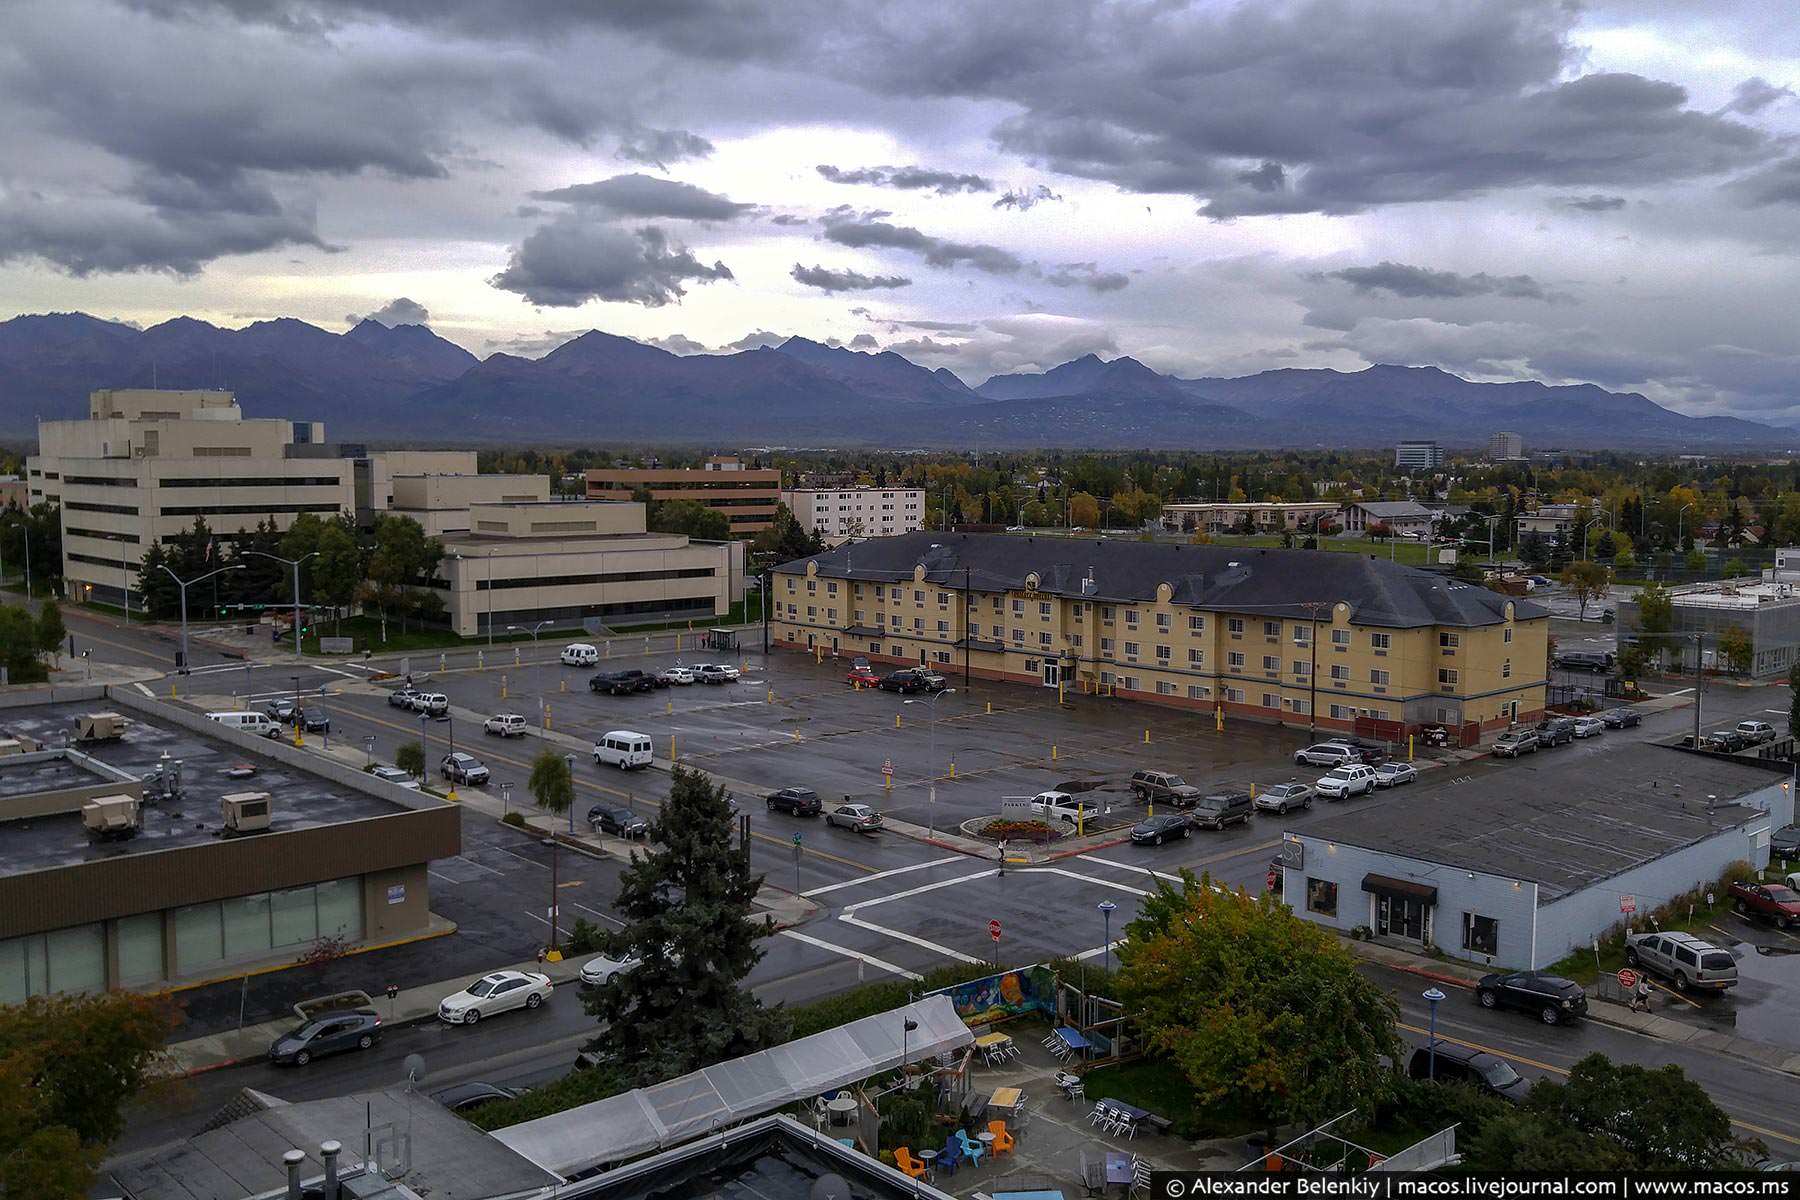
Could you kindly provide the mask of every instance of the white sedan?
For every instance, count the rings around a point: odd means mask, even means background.
[[[679,665],[667,668],[658,673],[658,678],[665,684],[686,686],[696,683],[696,674],[694,670],[688,667]]]
[[[592,986],[603,986],[619,976],[634,970],[641,965],[641,959],[634,957],[619,959],[602,956],[591,960],[584,964],[580,971],[580,979],[582,983]]]
[[[1606,730],[1606,723],[1597,716],[1581,716],[1574,719],[1574,737],[1583,738],[1603,734]]]
[[[505,970],[490,973],[441,1001],[438,1010],[439,1019],[451,1024],[474,1024],[482,1018],[518,1008],[536,1009],[551,995],[552,983],[544,974]]]
[[[1375,781],[1377,787],[1388,788],[1416,781],[1418,774],[1417,769],[1409,763],[1399,762],[1389,762],[1375,769]]]

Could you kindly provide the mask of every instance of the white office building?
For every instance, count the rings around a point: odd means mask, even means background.
[[[1434,441],[1409,440],[1400,442],[1395,450],[1395,464],[1397,469],[1410,471],[1421,470],[1435,470],[1443,465],[1443,452],[1441,446]]]
[[[923,489],[907,488],[858,487],[854,488],[783,490],[782,499],[802,526],[815,529],[828,541],[835,543],[854,537],[874,537],[893,536],[917,530],[923,527],[924,495]]]

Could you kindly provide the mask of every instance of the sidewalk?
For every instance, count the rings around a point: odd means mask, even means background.
[[[1615,1002],[1599,999],[1590,992],[1590,1008],[1585,1019],[1667,1042],[1686,1045],[1800,1076],[1800,1051],[1706,1029],[1650,1013],[1635,1012]],[[1489,972],[1479,966],[1455,960],[1435,959],[1383,944],[1346,939],[1350,952],[1363,959],[1447,985],[1472,990],[1476,981]]]

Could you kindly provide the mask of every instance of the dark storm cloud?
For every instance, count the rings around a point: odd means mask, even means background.
[[[221,255],[253,253],[283,246],[308,246],[325,250],[334,249],[319,237],[312,205],[298,203],[265,213],[147,208],[113,198],[69,197],[53,200],[40,195],[17,194],[0,198],[0,262],[39,260],[78,278],[97,273],[160,271],[191,277]]]
[[[691,184],[634,173],[594,182],[529,193],[533,199],[570,204],[602,211],[609,215],[630,218],[658,218],[715,221],[732,220],[751,211],[755,205],[739,203]]]
[[[799,226],[811,224],[808,218],[793,214],[781,213],[769,218],[771,224],[779,226]]]
[[[1357,291],[1365,293],[1383,291],[1397,296],[1420,299],[1446,299],[1493,295],[1508,298],[1546,300],[1554,298],[1537,280],[1528,275],[1497,277],[1484,272],[1470,275],[1385,261],[1372,266],[1347,268],[1327,273],[1331,277],[1350,283]]]
[[[708,282],[735,278],[722,261],[706,267],[687,249],[673,245],[664,231],[652,225],[630,230],[590,219],[580,214],[566,214],[535,230],[512,252],[506,269],[489,281],[494,287],[517,293],[540,307],[575,307],[594,299],[657,307],[677,301],[685,295],[685,281]]]
[[[1758,207],[1773,205],[1800,205],[1800,158],[1787,158],[1749,175],[1731,184],[1728,190],[1749,207]]]
[[[898,226],[880,221],[848,219],[835,219],[827,222],[824,235],[827,240],[850,247],[881,247],[899,249],[918,254],[930,265],[947,268],[965,264],[988,274],[1007,275],[1018,273],[1025,265],[1018,256],[997,246],[981,243],[967,243],[937,238],[910,227]]]
[[[829,292],[843,292],[884,289],[894,289],[909,286],[913,280],[903,276],[868,276],[852,270],[837,271],[820,266],[807,267],[796,262],[790,274],[797,282]]]
[[[1776,86],[1759,77],[1753,77],[1743,81],[1734,89],[1733,98],[1725,107],[1724,111],[1751,115],[1759,112],[1780,100],[1794,97],[1794,92],[1789,88]]]
[[[345,319],[346,323],[354,325],[365,319],[372,320],[390,328],[399,325],[428,325],[430,313],[426,307],[406,297],[399,297],[367,315],[348,314]]]
[[[1041,203],[1062,201],[1062,196],[1051,190],[1047,185],[1039,184],[1033,187],[1023,188],[1010,188],[994,201],[991,207],[995,209],[1009,208],[1019,211],[1025,211]]]
[[[866,333],[859,333],[852,338],[848,344],[849,349],[861,351],[865,350],[870,351],[880,350],[879,343],[873,335]]]
[[[1615,211],[1624,208],[1627,202],[1623,196],[1595,193],[1584,196],[1572,196],[1562,198],[1553,202],[1558,207],[1580,211],[1593,212]]]
[[[685,130],[673,129],[647,129],[632,132],[622,137],[614,154],[615,158],[666,168],[668,163],[711,156],[715,147],[710,140]]]
[[[1053,269],[1042,272],[1042,277],[1046,283],[1058,287],[1084,287],[1096,293],[1103,293],[1122,289],[1129,285],[1128,276],[1118,272],[1101,272],[1093,262],[1060,263]]]
[[[816,168],[818,174],[829,181],[846,184],[864,184],[904,190],[932,190],[941,196],[965,192],[986,192],[994,190],[994,183],[980,175],[949,172],[916,166],[898,167],[877,167],[846,170],[827,164],[820,164]]]

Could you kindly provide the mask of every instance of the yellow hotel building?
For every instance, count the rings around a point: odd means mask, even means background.
[[[860,542],[773,568],[771,634],[777,644],[897,664],[928,664],[947,674],[1056,686],[1270,721],[1396,737],[1425,724],[1443,724],[1471,742],[1484,730],[1539,718],[1545,703],[1548,613],[1539,606],[1435,573],[1349,553],[919,531]]]

